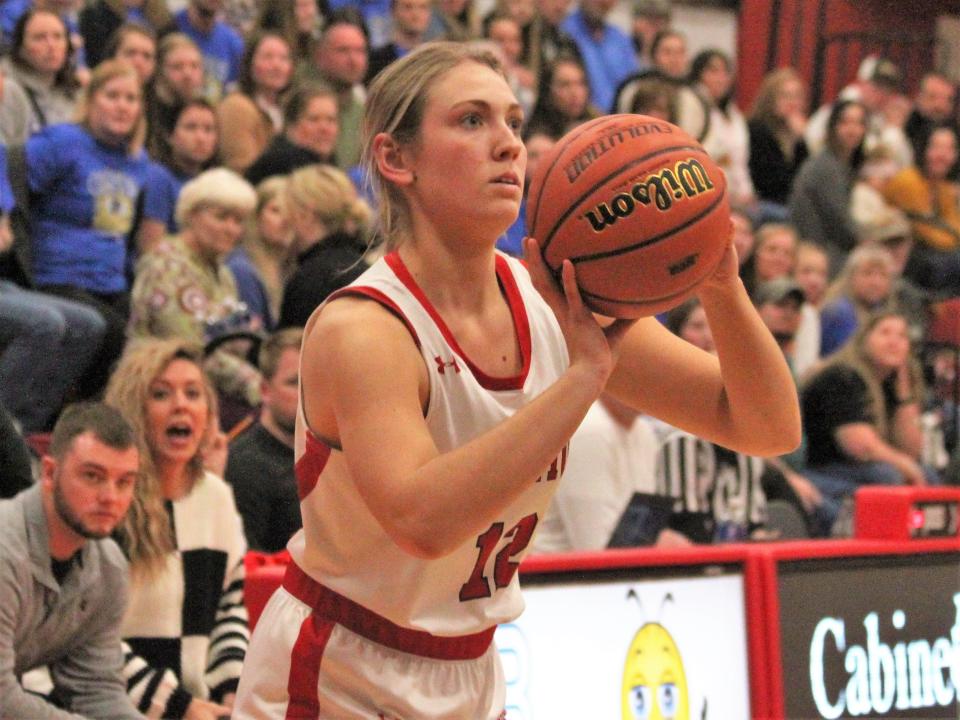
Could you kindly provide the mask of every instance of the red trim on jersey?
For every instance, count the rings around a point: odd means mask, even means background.
[[[292,562],[288,565],[282,586],[292,595],[313,609],[316,616],[336,623],[367,639],[384,646],[410,654],[442,660],[460,660],[475,659],[484,654],[492,641],[496,626],[474,634],[461,636],[436,636],[426,632],[398,626],[385,618],[320,584]]]
[[[358,295],[374,300],[384,306],[398,317],[406,326],[418,348],[420,348],[420,342],[417,334],[412,324],[397,304],[388,296],[382,292],[374,288],[366,286],[347,286],[336,291],[329,296],[325,302],[347,295]]]
[[[501,255],[496,256],[496,273],[510,308],[517,340],[520,347],[523,364],[519,375],[512,377],[497,377],[488,375],[478,368],[460,347],[452,332],[416,282],[404,264],[398,253],[394,251],[385,256],[385,261],[398,278],[420,303],[432,319],[453,351],[462,358],[482,387],[494,391],[522,389],[529,371],[531,362],[531,337],[528,316],[519,290],[507,260]]]
[[[318,685],[320,668],[323,654],[335,624],[311,613],[303,622],[291,653],[291,661],[287,687],[289,699],[285,718],[319,718],[319,696]]]
[[[306,446],[304,453],[297,461],[295,465],[295,474],[299,498],[302,502],[315,486],[329,458],[331,451],[331,447],[320,441],[308,431],[305,435]]]

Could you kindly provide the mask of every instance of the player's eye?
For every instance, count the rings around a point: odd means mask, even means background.
[[[658,704],[664,720],[672,720],[677,711],[677,691],[675,683],[664,683],[658,689]]]
[[[461,119],[461,124],[466,127],[470,128],[479,127],[482,123],[482,119],[478,113],[471,112],[465,115]]]
[[[634,720],[648,720],[651,710],[651,692],[649,687],[642,685],[631,687],[630,694],[630,708],[632,712]]]

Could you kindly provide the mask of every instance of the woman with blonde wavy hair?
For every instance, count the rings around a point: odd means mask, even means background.
[[[921,369],[911,351],[907,319],[897,310],[884,310],[869,316],[849,342],[805,382],[801,394],[802,417],[807,439],[807,477],[817,486],[824,498],[821,517],[828,524],[820,530],[826,535],[841,505],[860,485],[875,484],[897,485],[901,484],[924,485],[936,477],[920,465],[922,438],[919,420],[924,398],[924,387]]]
[[[132,566],[130,600],[121,630],[125,645],[124,673],[130,696],[140,711],[152,718],[206,718],[229,714],[248,643],[247,615],[243,600],[245,540],[231,489],[222,479],[204,468],[204,455],[216,431],[217,398],[201,367],[203,359],[200,348],[180,340],[147,340],[134,341],[124,354],[108,386],[105,400],[118,409],[132,426],[140,448],[142,473],[131,508],[119,530],[119,538]]]
[[[290,221],[294,236],[293,248],[297,255],[297,268],[285,287],[279,322],[280,327],[303,326],[313,311],[334,291],[352,282],[368,267],[363,258],[368,248],[367,232],[373,213],[365,201],[359,197],[353,183],[342,171],[333,166],[311,165],[294,172],[290,177],[286,196]]]

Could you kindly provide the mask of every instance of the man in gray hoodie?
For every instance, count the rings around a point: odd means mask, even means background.
[[[127,564],[120,549],[109,536],[127,513],[139,474],[139,454],[132,429],[117,411],[101,403],[75,405],[65,410],[54,429],[48,453],[42,459],[41,481],[12,499],[0,502],[0,718],[142,718],[130,702],[121,675],[122,656],[119,630],[127,599]],[[20,679],[28,670],[48,666],[54,690],[46,697],[26,691]]]

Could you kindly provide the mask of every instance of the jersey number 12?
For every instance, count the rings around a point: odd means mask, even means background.
[[[504,524],[500,522],[492,524],[488,530],[478,536],[476,543],[479,553],[477,561],[469,579],[460,589],[459,597],[461,602],[490,597],[492,593],[489,579],[483,573],[490,556],[503,538],[509,542],[497,553],[493,571],[493,579],[496,590],[505,587],[509,584],[517,570],[519,562],[514,560],[529,544],[538,521],[537,513],[533,513],[523,518],[507,532],[503,532]]]

